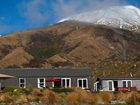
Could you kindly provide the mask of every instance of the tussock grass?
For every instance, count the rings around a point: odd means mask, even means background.
[[[29,102],[33,102],[35,99],[35,97],[31,95],[28,95],[27,98]]]
[[[115,99],[116,100],[123,101],[127,101],[129,96],[129,94],[127,93],[119,92],[114,95]]]
[[[79,95],[73,92],[69,93],[66,97],[66,101],[69,102],[67,103],[72,105],[78,103],[78,99]]]
[[[5,94],[0,95],[0,102],[10,103],[13,102],[13,98],[9,95],[4,93]]]
[[[114,97],[112,92],[101,92],[99,95],[99,96],[104,103],[110,103]]]
[[[137,101],[140,102],[140,93],[136,92],[134,92],[135,96]]]
[[[86,102],[86,101],[88,97],[88,93],[84,90],[79,88],[75,88],[74,92],[77,94],[78,94],[78,102],[84,102],[82,103]]]
[[[43,92],[43,95],[40,100],[44,103],[47,104],[55,105],[53,104],[58,103],[59,103],[61,99],[58,94],[57,94],[54,92],[47,89],[46,88]]]
[[[75,88],[74,91],[69,93],[66,97],[66,101],[70,104],[83,103],[87,103],[88,101],[88,97],[89,95],[86,91],[79,88]]]
[[[42,96],[43,94],[40,89],[34,88],[36,89],[31,90],[33,91],[31,92],[33,96]]]
[[[96,105],[100,102],[99,101],[98,97],[96,93],[89,93],[87,100],[87,104],[88,103],[91,105]]]
[[[102,92],[98,93],[94,92],[95,93],[89,92],[88,92],[85,90],[79,88],[75,88],[71,89],[74,91],[64,92],[59,93],[52,91],[54,90],[46,89],[40,89],[34,88],[29,91],[31,92],[23,92],[23,94],[8,94],[10,90],[4,91],[4,92],[0,94],[0,103],[3,103],[17,105],[27,104],[31,102],[42,103],[42,104],[51,105],[90,105],[111,104],[112,102],[116,102],[117,105],[117,102],[124,102],[124,104],[129,105],[137,105],[137,103],[140,103],[140,93],[136,92],[124,92],[126,93],[120,92],[115,93],[111,92]],[[23,91],[26,91],[26,89],[23,89]]]
[[[140,102],[140,94],[137,92],[130,92],[128,96],[128,100],[126,100],[127,103],[133,105],[134,105],[138,102]]]
[[[27,96],[26,95],[22,95],[17,99],[16,104],[22,104],[30,102],[29,101]]]

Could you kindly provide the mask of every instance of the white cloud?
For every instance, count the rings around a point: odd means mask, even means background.
[[[23,0],[18,6],[19,11],[22,16],[26,19],[26,22],[30,23],[28,27],[40,26],[52,18],[57,19],[59,22],[59,19],[69,16],[79,13],[87,11],[92,10],[109,7],[110,6],[119,5],[123,5],[128,4],[127,0]],[[1,15],[0,20],[0,32],[4,32],[11,31],[20,27],[23,28],[20,26],[12,26],[7,24],[1,21],[7,20],[3,17]],[[51,1],[51,5],[50,3]]]
[[[88,7],[86,8],[89,9],[96,9],[105,8],[111,6],[117,6],[120,5],[118,6],[123,5],[127,4],[127,1],[125,0],[87,0]]]
[[[78,9],[81,4],[78,0],[72,0],[68,2],[65,1],[67,0],[57,0],[53,6],[54,10],[57,16],[58,15],[60,17],[62,17],[77,13],[78,13]]]
[[[87,11],[92,10],[103,8],[109,7],[110,6],[123,5],[127,4],[126,0],[71,0],[68,2],[65,0],[57,0],[57,1],[54,5],[54,9],[56,14],[61,18],[68,16],[73,15],[78,13]]]
[[[45,10],[47,6],[47,2],[46,4],[45,0],[32,0],[28,2],[23,2],[19,5],[20,11],[20,12],[22,15],[23,16],[26,18],[29,23],[36,24],[40,24],[46,21],[47,21],[47,16],[48,16],[46,12],[45,11]]]
[[[65,17],[73,15],[78,13],[87,11],[92,10],[103,8],[109,7],[110,6],[119,5],[123,5],[127,4],[127,0],[31,0],[29,1],[23,2],[19,5],[20,11],[21,14],[26,18],[29,23],[36,24],[42,24],[48,20],[48,19],[52,18],[52,16],[56,17],[58,20]],[[50,8],[51,8],[52,13],[51,13],[47,11],[51,11],[47,9]],[[50,7],[50,3],[47,2],[52,2],[52,4]]]

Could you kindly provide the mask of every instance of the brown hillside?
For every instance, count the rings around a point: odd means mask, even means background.
[[[33,59],[33,56],[32,56],[26,52],[24,50],[22,47],[18,47],[15,49],[3,58],[0,62],[0,66],[3,67],[24,67],[21,65],[29,63],[29,61]]]
[[[130,70],[130,72],[140,69],[140,34],[134,32],[103,26],[97,26],[92,24],[69,21],[50,26],[37,29],[14,33],[10,35],[6,36],[0,37],[0,67],[8,67],[12,65],[19,67],[49,67],[56,66],[54,67],[63,66],[89,66],[95,68],[93,69],[98,71],[96,73],[99,75],[107,74],[101,71],[111,71],[107,73],[110,75],[112,73],[116,74]],[[16,55],[21,58],[22,59],[18,59]],[[134,67],[132,66],[137,65]]]

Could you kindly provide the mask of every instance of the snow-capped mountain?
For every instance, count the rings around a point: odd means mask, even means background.
[[[115,6],[104,9],[101,9],[87,12],[71,16],[67,18],[65,18],[59,21],[60,22],[72,20],[77,21],[87,22],[95,24],[100,24],[114,27],[126,29],[132,30],[136,30],[139,29],[140,23],[140,9],[136,7],[130,5],[128,6]]]

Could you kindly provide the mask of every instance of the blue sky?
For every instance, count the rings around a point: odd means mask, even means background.
[[[56,23],[56,22],[65,17],[73,15],[79,13],[100,8],[104,8],[109,6],[120,5],[133,5],[138,7],[139,9],[140,7],[140,0],[0,0],[0,34],[2,35],[10,33],[24,30],[29,29],[41,27]]]

